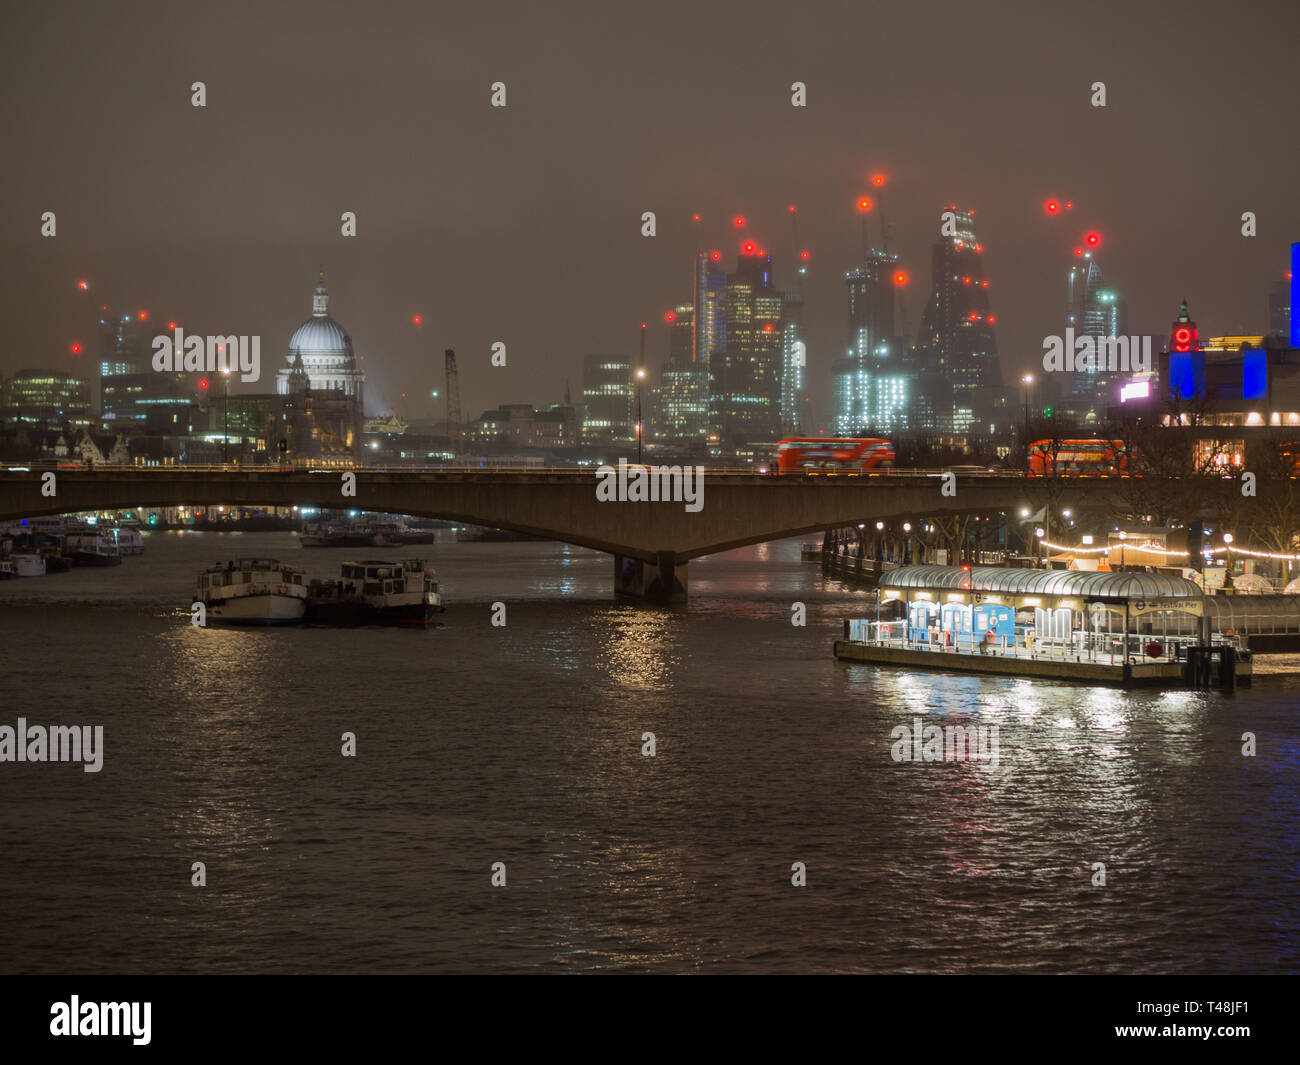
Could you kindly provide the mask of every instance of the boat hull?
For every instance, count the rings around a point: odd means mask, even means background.
[[[207,624],[244,626],[298,624],[304,619],[306,602],[303,598],[273,594],[242,596],[215,600],[205,603]]]

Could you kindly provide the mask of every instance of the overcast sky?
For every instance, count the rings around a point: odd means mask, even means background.
[[[852,2],[527,3],[321,3],[47,3],[10,6],[1,36],[0,303],[9,328],[0,373],[27,366],[92,368],[69,357],[71,342],[91,343],[100,303],[145,310],[199,333],[261,334],[266,391],[296,325],[308,315],[317,268],[324,263],[334,313],[364,356],[370,405],[429,417],[448,345],[459,350],[465,415],[505,402],[559,402],[567,375],[578,394],[584,353],[637,351],[639,324],[648,321],[652,374],[668,351],[663,311],[689,298],[693,251],[716,247],[734,262],[737,213],[750,218],[747,235],[773,251],[778,285],[796,287],[788,203],[799,205],[800,243],[813,253],[805,285],[810,387],[819,419],[829,410],[829,364],[848,344],[844,271],[861,258],[857,202],[875,171],[889,175],[884,202],[910,282],[905,308],[912,338],[929,289],[929,252],[945,202],[976,208],[1006,379],[1041,361],[1043,336],[1061,331],[1070,251],[1088,228],[1104,235],[1098,257],[1108,282],[1129,301],[1130,330],[1164,336],[1183,296],[1205,333],[1264,331],[1266,294],[1288,269],[1289,242],[1300,239],[1295,56],[1300,20],[1295,2],[1082,3]],[[1077,204],[1070,216],[1048,218],[1042,204],[1051,196]],[[357,212],[358,237],[340,237],[341,212]],[[40,214],[57,212],[57,237],[40,237]],[[506,82],[508,107],[490,107],[492,82]],[[508,367],[490,367],[491,344],[507,343]],[[807,108],[790,106],[793,81],[807,82]],[[1241,236],[1241,213],[1256,211],[1259,236]],[[207,108],[191,107],[192,82],[207,83]],[[645,210],[657,212],[658,236],[639,235]],[[1094,81],[1106,83],[1107,107],[1090,106]]]

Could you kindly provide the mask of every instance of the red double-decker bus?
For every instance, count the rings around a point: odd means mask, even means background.
[[[1044,439],[1032,443],[1028,450],[1028,476],[1123,476],[1129,472],[1129,452],[1122,440],[1086,439],[1055,441]]]
[[[894,446],[887,438],[793,438],[777,443],[777,472],[781,475],[803,474],[812,475],[847,475],[879,472],[893,468],[895,456]]]

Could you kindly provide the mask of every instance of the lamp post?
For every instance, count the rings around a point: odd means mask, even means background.
[[[1126,536],[1128,535],[1122,530],[1118,533],[1121,544],[1121,552],[1120,571],[1123,572],[1125,563],[1124,557]]]
[[[1023,387],[1022,393],[1023,397],[1023,420],[1024,446],[1026,450],[1026,468],[1028,469],[1029,458],[1028,454],[1029,440],[1029,405],[1030,393],[1034,380],[1034,374],[1024,374],[1021,379]]]
[[[646,376],[645,368],[638,368],[635,375],[636,379],[636,428],[637,450],[637,462],[641,465],[642,459],[643,424],[642,419],[642,383]]]

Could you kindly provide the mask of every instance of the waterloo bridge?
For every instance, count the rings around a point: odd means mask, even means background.
[[[749,472],[704,471],[702,506],[693,512],[683,502],[601,501],[596,496],[596,468],[539,470],[354,468],[324,471],[233,467],[99,467],[91,469],[0,470],[0,520],[55,514],[142,507],[211,506],[345,508],[446,520],[520,532],[606,552],[615,557],[614,581],[617,592],[651,599],[683,600],[687,593],[687,564],[691,559],[744,546],[863,523],[966,513],[990,514],[1043,505],[1049,492],[1054,507],[1078,507],[1082,502],[1129,511],[1137,480],[1125,478],[1061,478],[1050,482],[1013,473],[957,473],[955,484],[941,471],[896,470],[881,475],[780,477]],[[1171,487],[1152,478],[1140,483],[1142,493]],[[355,475],[354,494],[344,495],[348,474]],[[1222,491],[1237,491],[1232,481],[1222,481]]]

